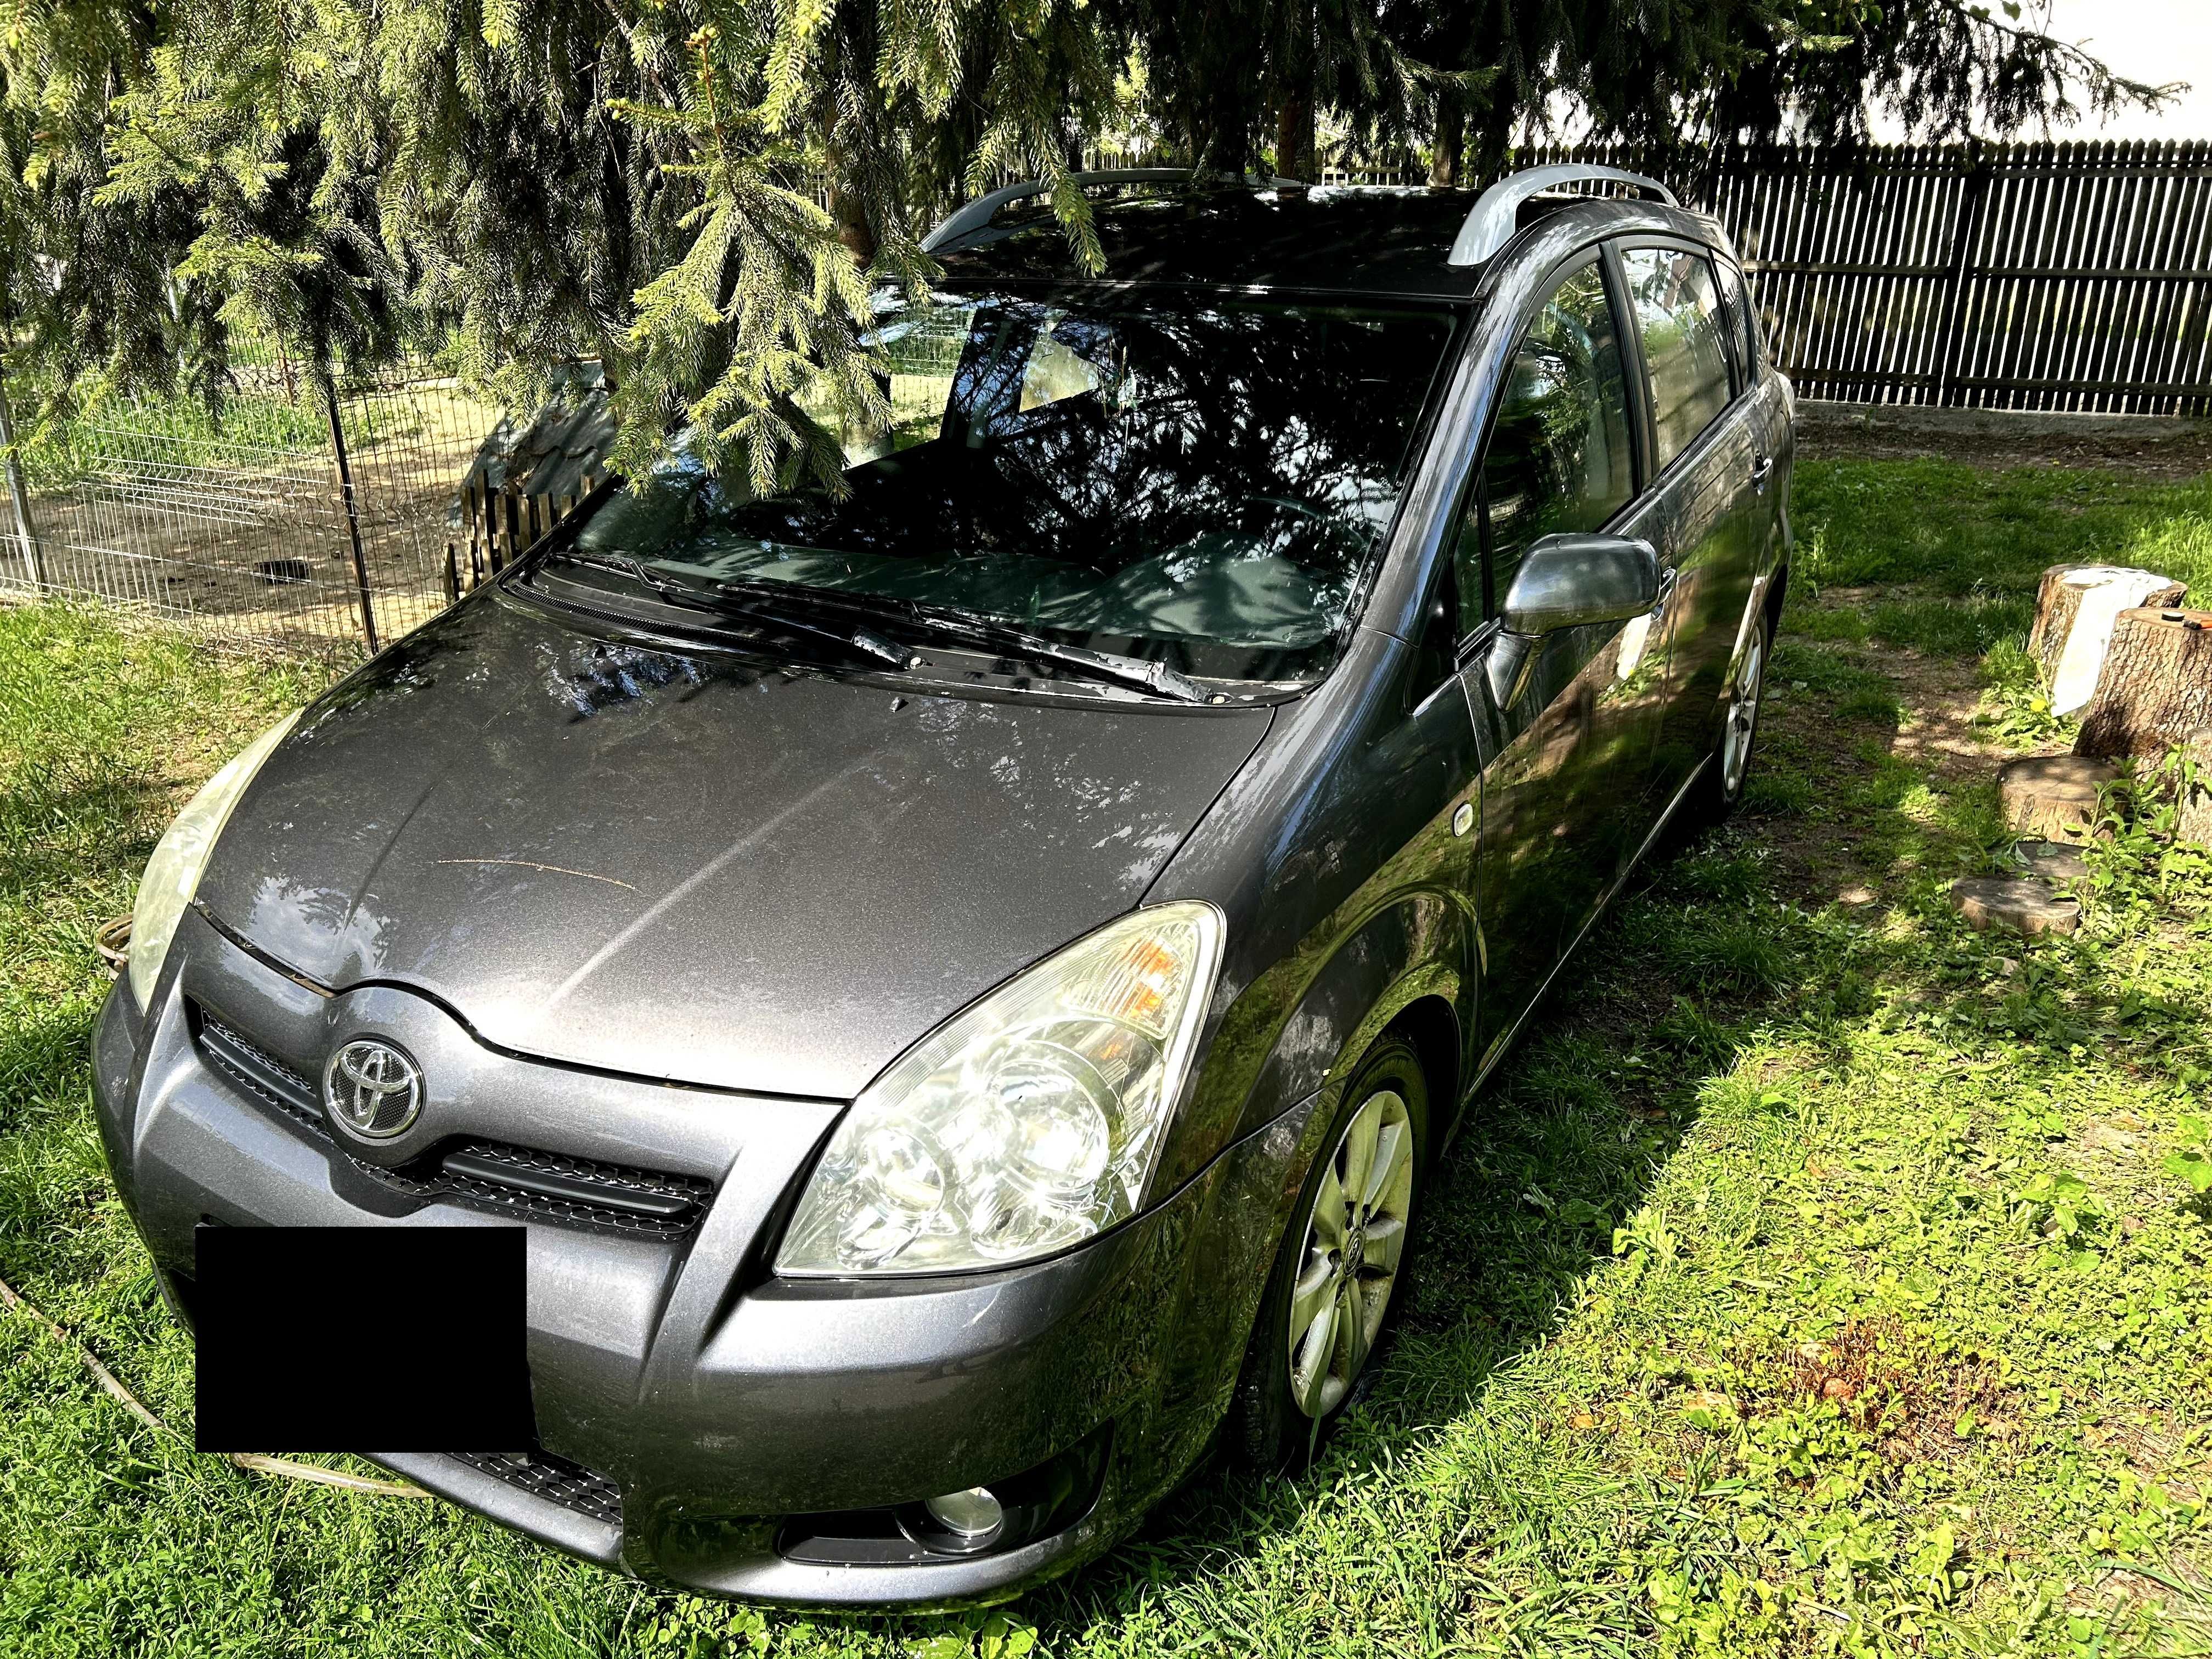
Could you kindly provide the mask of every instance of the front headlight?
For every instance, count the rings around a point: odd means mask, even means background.
[[[235,803],[267,757],[295,725],[301,711],[295,711],[261,735],[218,771],[185,808],[162,837],[144,870],[135,905],[129,945],[128,972],[131,990],[141,1008],[146,1009],[183,911],[192,898],[205,862]]]
[[[1205,902],[1179,902],[1139,911],[1111,923],[1008,982],[909,1053],[855,1101],[830,1141],[799,1206],[776,1266],[787,1276],[937,1272],[997,1267],[1053,1252],[1088,1237],[1131,1213],[1139,1202],[1185,1075],[1221,956],[1221,914]]]

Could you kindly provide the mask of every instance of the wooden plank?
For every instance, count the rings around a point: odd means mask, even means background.
[[[2091,276],[2063,278],[2075,291],[2075,301],[2063,343],[2063,360],[2075,377],[2100,382],[2108,378],[2112,348],[2116,343],[2115,319],[2117,284],[2107,270]],[[2124,255],[2124,238],[2142,174],[2132,167],[2091,180],[2091,207],[2079,220],[2073,263],[2116,267]],[[2101,392],[2074,398],[2071,406],[2094,412],[2111,412],[2114,400],[2112,393]],[[2117,145],[2125,161],[2139,161],[2142,146],[2138,140]]]
[[[2081,279],[2057,278],[2046,285],[2052,312],[2042,378],[2083,383],[2092,378],[2087,370],[2089,333],[2094,321],[2095,284]],[[2070,145],[2079,162],[2069,210],[2063,216],[2051,264],[2055,267],[2076,264],[2100,233],[2112,189],[2123,175],[2093,165],[2100,158],[2081,154],[2089,147],[2078,143]],[[2083,400],[2079,394],[2053,393],[2052,407],[2079,410]]]
[[[1911,181],[1885,167],[1874,173],[1865,204],[1866,216],[1858,257],[1877,267],[1877,276],[1844,279],[1853,299],[1848,322],[1855,361],[1865,371],[1879,371],[1887,366],[1891,307],[1895,296],[1893,285],[1880,270],[1896,253],[1900,240],[1911,228],[1904,210],[1904,195]],[[1873,389],[1873,381],[1861,380],[1862,391]]]
[[[2030,282],[2024,278],[2009,285],[2010,305],[2005,316],[2011,348],[2003,379],[2018,384],[2006,390],[2021,395],[2001,398],[1995,406],[2044,408],[2048,403],[2026,396],[2045,375],[2051,356],[2051,309],[2046,295],[2034,290]],[[2078,196],[2080,176],[2057,163],[2068,147],[2044,143],[2035,147],[2055,163],[2033,180],[2038,205],[2033,220],[2021,228],[2033,251],[2029,264],[2052,264],[2065,235],[2068,212]]]
[[[1915,366],[1923,328],[1921,320],[1930,284],[1925,276],[1908,274],[1926,265],[1934,211],[1941,202],[1940,179],[1921,174],[1900,177],[1895,182],[1894,213],[1899,230],[1888,250],[1891,269],[1883,283],[1885,294],[1880,368],[1910,371]]]
[[[2145,375],[2181,380],[2203,377],[2203,364],[2197,362],[2194,374],[2190,366],[2195,357],[2187,332],[2188,319],[2196,313],[2198,297],[2212,290],[2212,282],[2200,282],[2168,289],[2162,295],[2146,360],[2152,366]],[[2206,250],[2212,247],[2212,184],[2200,177],[2173,179],[2166,211],[2175,240],[2172,261],[2194,268],[2203,264]],[[2212,143],[2199,143],[2177,148],[2212,151]]]
[[[1817,361],[1833,361],[1843,366],[1843,374],[1828,390],[1828,396],[1853,398],[1863,383],[1850,372],[1858,365],[1850,335],[1853,295],[1841,278],[1819,277],[1813,282],[1807,306],[1812,325],[1807,344],[1807,355]],[[1870,216],[1870,183],[1856,173],[1836,173],[1822,181],[1826,211],[1812,221],[1810,227],[1824,246],[1834,248],[1844,256],[1835,263],[1851,263],[1850,254],[1863,245]]]
[[[1905,373],[1925,373],[1933,363],[1937,348],[1936,332],[1944,301],[1942,260],[1956,233],[1955,220],[1962,202],[1963,182],[1955,173],[1940,176],[1928,172],[1912,179],[1912,215],[1917,230],[1905,254],[1916,271],[1935,271],[1934,277],[1921,276],[1911,283],[1908,313],[1897,320],[1899,345],[1889,366]]]
[[[2178,270],[2185,253],[2184,243],[2188,227],[2180,216],[2190,184],[2162,168],[2154,175],[2147,213],[2149,222],[2146,240],[2140,244],[2135,257],[2152,260],[2154,269]],[[2171,285],[2142,287],[2136,311],[2135,346],[2124,362],[2121,374],[2124,379],[2142,380],[2160,372],[2156,366],[2170,353],[2179,289]],[[2181,146],[2170,142],[2158,147],[2169,163]],[[2137,412],[2151,412],[2136,404]]]
[[[2112,382],[2124,380],[2131,374],[2150,285],[2126,275],[2136,266],[2152,229],[2150,210],[2160,183],[2154,169],[2156,144],[2138,141],[2132,147],[2139,166],[2118,189],[2114,219],[2102,242],[2108,269],[2100,282],[2097,309],[2100,335],[2094,355],[2097,378]],[[2099,407],[2110,411],[2131,412],[2129,398],[2109,394],[2100,399]]]

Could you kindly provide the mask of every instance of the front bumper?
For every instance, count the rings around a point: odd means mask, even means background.
[[[1303,1159],[1307,1110],[1295,1110],[1236,1146],[1153,1211],[1061,1257],[998,1273],[864,1282],[779,1280],[768,1265],[781,1220],[841,1103],[752,1097],[585,1074],[487,1051],[441,1008],[386,987],[328,997],[287,979],[192,915],[180,929],[148,1022],[119,982],[97,1028],[95,1078],[100,1127],[119,1188],[171,1292],[189,1297],[196,1224],[514,1224],[443,1194],[395,1194],[332,1142],[208,1063],[196,1033],[210,1009],[305,1066],[338,1035],[363,1029],[403,1039],[429,1076],[465,1081],[425,1104],[426,1134],[505,1132],[562,1156],[648,1165],[714,1183],[702,1217],[681,1236],[632,1235],[528,1217],[528,1353],[542,1451],[576,1466],[580,1483],[507,1478],[508,1459],[370,1454],[435,1492],[583,1558],[697,1590],[807,1606],[951,1605],[1002,1598],[1103,1550],[1189,1468],[1224,1411]],[[1035,1469],[1103,1437],[1094,1500],[1050,1534],[997,1553],[879,1562],[793,1558],[792,1517],[892,1508]]]

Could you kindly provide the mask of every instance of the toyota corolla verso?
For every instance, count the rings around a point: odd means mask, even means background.
[[[1177,175],[1090,175],[1107,275],[1084,276],[1032,185],[975,203],[933,234],[933,289],[882,297],[869,334],[884,373],[872,405],[801,400],[841,477],[757,495],[686,458],[592,502],[511,568],[253,744],[187,808],[148,866],[123,979],[96,1034],[99,1116],[116,1178],[177,1310],[191,1316],[196,1226],[507,1224],[526,1229],[529,1365],[538,1444],[379,1459],[436,1492],[585,1558],[699,1590],[811,1605],[948,1604],[1006,1595],[1099,1553],[1219,1443],[1265,1466],[1299,1454],[1352,1395],[1392,1311],[1437,1154],[1561,964],[1667,824],[1724,812],[1741,791],[1786,565],[1791,410],[1720,228],[1638,180],[1642,199],[1559,193],[1601,169],[1520,173],[1483,193],[1200,185]]]

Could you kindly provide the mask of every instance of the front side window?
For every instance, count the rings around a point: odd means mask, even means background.
[[[1619,334],[1598,259],[1594,256],[1565,279],[1543,307],[1515,355],[1458,536],[1458,588],[1468,613],[1480,603],[1485,615],[1497,615],[1527,548],[1547,534],[1600,530],[1629,500],[1635,490],[1626,382]]]
[[[842,485],[809,481],[764,498],[677,453],[641,493],[615,497],[579,535],[582,551],[630,556],[676,580],[770,582],[892,605],[908,600],[1222,678],[1294,681],[1325,672],[1358,601],[1410,464],[1413,434],[1453,332],[1446,310],[1299,304],[1234,296],[1038,290],[885,297],[872,329],[884,407],[859,415],[802,395],[799,405],[844,451]]]
[[[1656,466],[1662,469],[1693,442],[1726,407],[1731,396],[1725,322],[1711,262],[1703,255],[1675,248],[1644,247],[1623,249],[1622,259],[1649,379],[1656,438]]]

